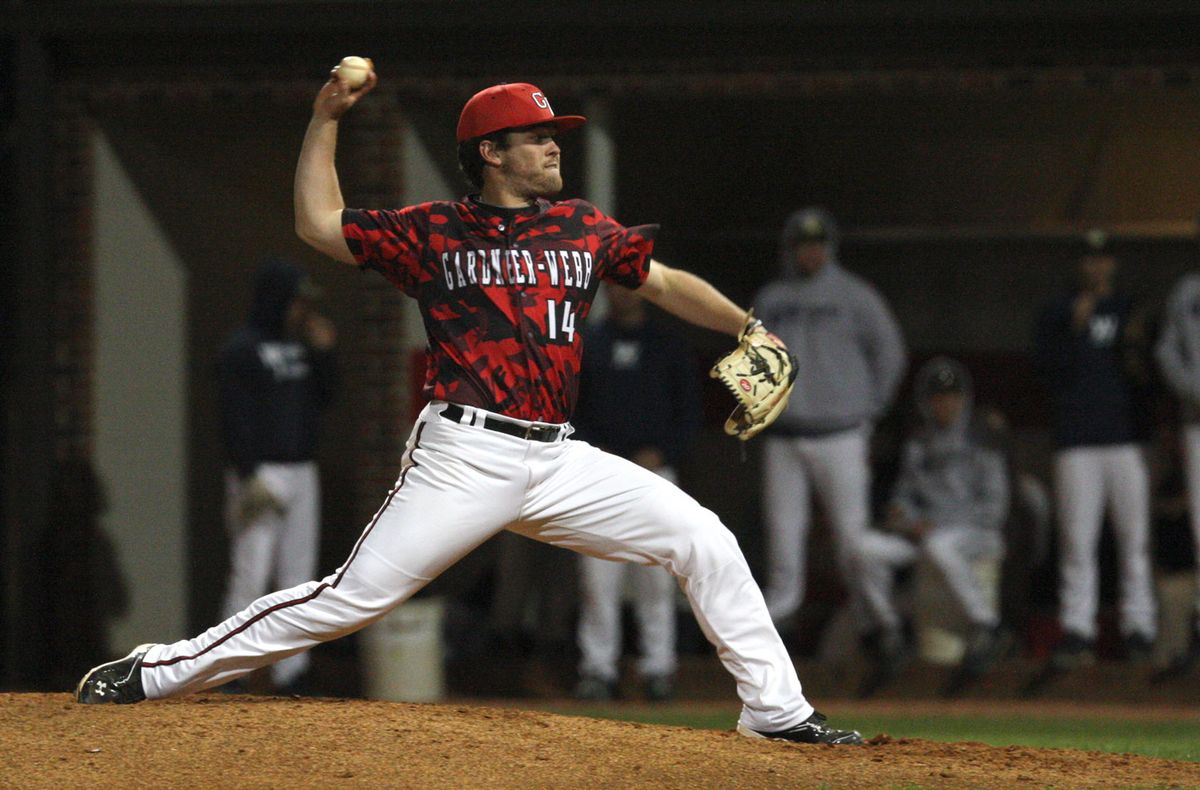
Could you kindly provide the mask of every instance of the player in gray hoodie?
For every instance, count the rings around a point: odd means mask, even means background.
[[[781,241],[781,277],[763,288],[754,300],[756,314],[785,342],[798,361],[798,378],[787,409],[767,431],[764,447],[765,515],[767,524],[768,560],[765,597],[775,623],[785,623],[801,605],[805,588],[806,542],[810,524],[811,490],[821,499],[835,536],[840,569],[848,588],[856,592],[858,542],[869,521],[869,441],[874,423],[890,404],[905,368],[906,354],[901,332],[885,301],[868,282],[842,268],[838,261],[838,229],[832,216],[817,207],[796,211],[785,223]]]
[[[926,363],[916,375],[915,400],[922,423],[904,445],[900,469],[887,515],[886,531],[868,530],[862,537],[861,565],[865,606],[880,632],[880,664],[866,691],[870,692],[894,677],[907,653],[902,636],[902,621],[894,602],[893,572],[925,557],[940,571],[958,605],[972,625],[961,670],[974,677],[985,672],[1007,642],[1001,630],[996,594],[981,582],[974,568],[979,561],[999,562],[1004,551],[1002,529],[1009,507],[1009,478],[1005,459],[986,426],[973,415],[973,396],[969,372],[955,360],[939,356]]]

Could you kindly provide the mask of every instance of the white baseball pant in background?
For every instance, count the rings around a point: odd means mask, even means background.
[[[810,491],[814,490],[824,507],[833,530],[842,579],[849,589],[856,587],[859,544],[870,518],[870,471],[868,463],[869,427],[862,427],[818,437],[768,437],[764,449],[765,482],[764,487],[768,545],[765,595],[771,615],[777,623],[792,615],[802,604],[806,582],[807,542],[812,520],[812,499]]]
[[[1106,505],[1110,508],[1117,547],[1119,566],[1121,631],[1123,635],[1139,634],[1153,641],[1157,627],[1149,542],[1149,486],[1147,470],[1141,448],[1134,443],[1106,446],[1075,447],[1055,453],[1056,492],[1058,504],[1060,589],[1060,620],[1062,628],[1090,640],[1096,638],[1099,589],[1098,548]]]
[[[639,645],[638,673],[643,678],[673,675],[677,667],[675,600],[676,580],[663,567],[631,565],[584,555],[580,557],[580,606],[578,641],[581,652],[579,674],[615,683],[619,677],[618,664],[622,649],[622,631],[621,622],[622,596],[627,578],[632,581],[634,589],[633,610],[638,623]],[[671,467],[661,467],[654,472],[672,484],[677,484],[677,475]]]
[[[897,631],[902,625],[902,619],[895,605],[894,574],[897,569],[914,564],[923,553],[938,569],[971,624],[993,627],[999,623],[995,594],[981,586],[974,564],[983,559],[999,559],[1003,553],[1003,540],[998,531],[969,525],[936,526],[916,543],[900,535],[867,529],[861,537],[861,574],[863,599],[868,611],[878,626]]]
[[[267,511],[249,525],[243,525],[238,512],[238,505],[244,483],[232,469],[226,472],[226,522],[230,540],[230,566],[222,616],[230,617],[270,590],[293,587],[313,578],[316,571],[319,545],[320,495],[319,473],[316,462],[284,463],[269,462],[258,465],[255,474],[283,507],[283,512]],[[307,653],[301,653],[279,662],[271,668],[272,681],[276,687],[283,687],[296,680],[307,671],[310,661]]]
[[[734,677],[743,706],[740,723],[755,730],[780,731],[804,722],[813,712],[735,538],[713,513],[652,472],[579,441],[538,442],[485,429],[482,418],[528,424],[465,406],[461,424],[439,416],[446,403],[434,402],[425,408],[409,440],[399,480],[342,565],[330,576],[262,597],[237,614],[192,639],[151,647],[142,665],[142,679],[147,698],[168,697],[209,688],[326,641],[347,635],[381,618],[486,539],[503,529],[596,557],[664,566],[678,578],[706,637],[716,646],[719,659]]]
[[[1183,437],[1183,449],[1190,518],[1194,541],[1196,562],[1194,567],[1196,572],[1194,609],[1196,618],[1200,621],[1200,424],[1192,423],[1184,426]]]

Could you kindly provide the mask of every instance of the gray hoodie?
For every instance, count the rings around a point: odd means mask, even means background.
[[[1156,349],[1156,358],[1162,374],[1174,392],[1182,400],[1184,419],[1189,422],[1200,422],[1200,274],[1192,273],[1182,277],[1173,290],[1168,300],[1161,333]]]
[[[893,494],[893,503],[899,506],[909,519],[924,519],[936,526],[971,526],[987,529],[999,529],[1007,516],[1009,503],[1009,485],[1007,467],[1002,453],[990,444],[972,416],[972,394],[969,374],[959,362],[943,357],[930,360],[919,370],[914,387],[916,404],[923,424],[904,445],[900,470]],[[928,405],[933,382],[947,367],[962,385],[966,405],[958,420],[948,427],[940,427],[932,418]]]
[[[818,435],[852,428],[876,419],[889,406],[906,366],[906,351],[899,327],[884,300],[869,283],[842,268],[833,258],[809,278],[793,271],[785,240],[784,277],[765,286],[754,299],[755,315],[785,342],[798,361],[798,379],[787,409],[769,430],[778,435]]]

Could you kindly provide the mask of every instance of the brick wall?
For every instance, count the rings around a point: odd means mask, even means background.
[[[379,506],[385,494],[396,481],[400,460],[412,421],[408,384],[408,349],[411,341],[405,337],[403,315],[407,298],[381,277],[373,274],[356,279],[358,292],[353,295],[357,319],[352,329],[355,335],[343,348],[346,393],[358,400],[360,421],[355,457],[357,523],[366,524]],[[355,107],[342,126],[339,144],[339,168],[347,205],[377,207],[401,205],[402,184],[401,143],[403,128],[395,95],[376,94]]]

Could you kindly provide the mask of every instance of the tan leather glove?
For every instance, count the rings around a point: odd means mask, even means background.
[[[247,480],[242,490],[238,503],[238,513],[242,528],[247,527],[269,512],[281,514],[285,511],[283,505],[260,477],[254,476]]]

